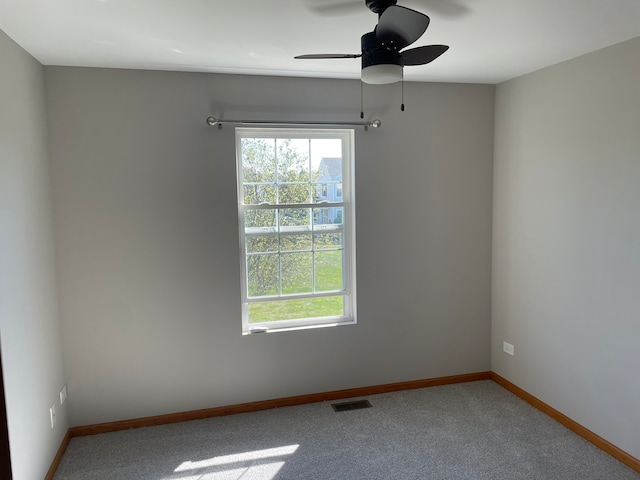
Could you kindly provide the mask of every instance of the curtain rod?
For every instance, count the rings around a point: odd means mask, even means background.
[[[297,122],[283,121],[257,120],[222,120],[212,116],[207,117],[206,121],[209,126],[218,126],[220,129],[224,123],[240,125],[260,125],[283,126],[363,126],[367,131],[368,127],[377,128],[381,127],[381,121],[377,119],[371,121],[353,122],[329,122],[307,121],[295,121]]]

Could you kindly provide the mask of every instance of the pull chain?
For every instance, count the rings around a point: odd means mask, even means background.
[[[360,97],[361,103],[361,107],[360,118],[362,119],[364,118],[363,107],[363,84],[362,79],[360,83],[361,89],[361,99]]]
[[[404,98],[404,72],[402,68],[401,88],[401,111],[403,112],[405,111]]]

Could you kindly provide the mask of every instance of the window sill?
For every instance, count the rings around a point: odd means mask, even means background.
[[[348,320],[327,323],[311,324],[305,325],[287,326],[277,327],[279,326],[263,327],[253,327],[248,330],[243,331],[242,335],[252,335],[268,333],[276,333],[323,328],[333,327],[358,324],[355,319],[346,319]]]

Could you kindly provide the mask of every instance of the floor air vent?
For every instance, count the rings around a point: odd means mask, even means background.
[[[368,400],[358,400],[356,401],[351,401],[340,403],[336,403],[331,405],[333,409],[337,412],[354,410],[368,408],[373,407]]]

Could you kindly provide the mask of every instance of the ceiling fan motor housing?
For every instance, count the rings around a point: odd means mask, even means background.
[[[393,65],[401,65],[401,60],[400,53],[396,49],[387,47],[379,43],[375,31],[366,34],[361,37],[362,61],[362,69],[374,65],[386,64]]]
[[[365,0],[367,8],[369,8],[373,12],[380,15],[390,6],[397,4],[397,0]]]
[[[401,56],[398,50],[394,47],[390,47],[380,42],[377,37],[375,31],[361,36],[362,56],[362,63],[361,78],[362,82],[370,84],[383,84],[394,83],[402,80],[403,74],[403,67],[401,64]]]

